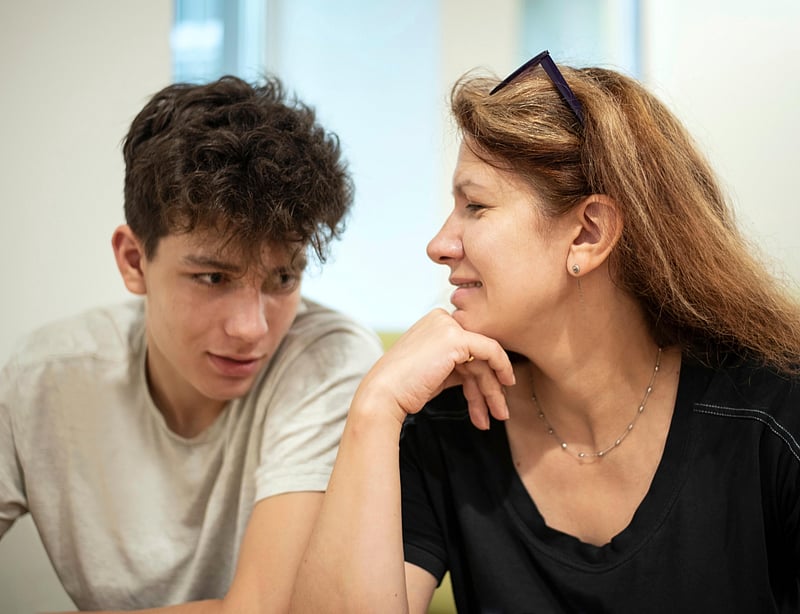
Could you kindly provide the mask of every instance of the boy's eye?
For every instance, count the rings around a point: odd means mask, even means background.
[[[280,287],[284,289],[289,290],[293,289],[298,284],[301,276],[295,273],[286,272],[282,272],[278,276]]]
[[[285,271],[281,271],[274,274],[271,279],[267,280],[264,285],[267,292],[290,292],[296,288],[301,278],[300,274]]]
[[[218,272],[214,272],[210,273],[206,273],[198,274],[194,275],[195,279],[202,283],[207,285],[214,286],[222,284],[225,280],[225,274]]]

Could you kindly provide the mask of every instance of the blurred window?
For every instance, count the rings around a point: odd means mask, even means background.
[[[632,76],[640,78],[640,0],[522,0],[521,62],[547,48],[556,62],[579,66],[600,65],[619,69]]]
[[[440,270],[428,260],[424,250],[440,219],[439,164],[443,130],[439,122],[445,108],[439,90],[439,4],[428,0],[405,0],[401,2],[366,2],[362,0],[176,0],[172,41],[174,76],[176,81],[205,82],[230,73],[255,82],[266,70],[279,76],[288,90],[315,108],[322,125],[338,134],[356,184],[356,199],[343,240],[333,245],[330,259],[321,270],[312,265],[304,281],[304,295],[351,314],[372,327],[387,331],[404,329],[441,301]]]

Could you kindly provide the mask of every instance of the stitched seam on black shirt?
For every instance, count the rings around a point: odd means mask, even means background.
[[[755,409],[748,409],[698,403],[695,406],[695,412],[711,415],[741,419],[748,419],[760,422],[768,428],[777,436],[784,441],[792,455],[800,462],[800,445],[791,433],[771,415],[763,411]]]

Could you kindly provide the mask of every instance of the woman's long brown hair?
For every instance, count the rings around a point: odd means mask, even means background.
[[[677,118],[638,82],[615,71],[599,68],[561,69],[583,107],[585,126],[581,124],[541,70],[488,96],[497,79],[466,74],[453,88],[450,105],[459,129],[478,156],[525,179],[545,204],[545,216],[557,217],[591,194],[606,194],[615,200],[622,212],[625,228],[610,260],[613,281],[637,299],[651,322],[654,336],[660,344],[680,344],[686,352],[711,365],[730,351],[787,373],[797,373],[800,350],[800,305],[785,284],[773,275],[736,226],[731,209],[708,162]]]

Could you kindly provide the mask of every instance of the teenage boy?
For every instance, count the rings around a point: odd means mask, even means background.
[[[125,287],[141,299],[49,325],[27,337],[0,374],[0,536],[24,513],[31,513],[60,581],[79,609],[131,609],[179,604],[168,612],[239,612],[286,611],[296,570],[325,491],[351,396],[362,376],[381,353],[377,336],[346,317],[300,297],[300,289],[307,253],[324,262],[330,240],[339,236],[352,201],[352,186],[336,137],[317,124],[312,108],[286,96],[277,78],[255,87],[231,76],[207,85],[174,84],[157,93],[134,119],[124,143],[126,223],[114,231],[111,244]]]

